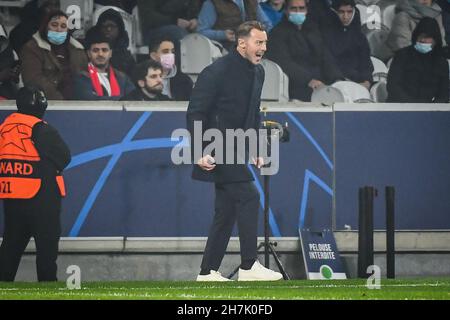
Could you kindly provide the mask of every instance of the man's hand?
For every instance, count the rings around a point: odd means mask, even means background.
[[[325,85],[319,80],[313,79],[309,82],[308,86],[314,90],[319,88]]]
[[[235,42],[235,35],[234,31],[230,30],[225,30],[225,35],[228,41],[233,42]]]
[[[263,167],[264,165],[264,158],[262,157],[252,158],[252,163],[259,169]]]
[[[365,81],[359,84],[365,87],[365,88],[369,90],[370,88],[370,82],[369,81]]]
[[[194,32],[196,31],[198,24],[198,23],[197,19],[192,19],[188,22],[190,22],[189,29],[188,27],[189,31]]]
[[[179,18],[178,20],[177,18],[177,25],[182,28],[186,30],[190,27],[190,21],[183,19]]]
[[[213,170],[216,166],[214,158],[209,155],[207,155],[201,158],[197,161],[197,165],[199,165],[201,169],[206,170],[204,171],[209,171]]]

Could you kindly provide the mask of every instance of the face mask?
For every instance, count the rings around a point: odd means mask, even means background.
[[[65,42],[65,41],[67,37],[67,32],[62,32],[48,31],[47,36],[48,39],[50,43],[57,45],[60,45]]]
[[[168,53],[170,54],[162,54],[160,58],[161,62],[161,66],[162,65],[164,69],[172,69],[175,63],[175,55],[172,53]]]
[[[432,44],[426,43],[416,42],[415,46],[414,47],[418,52],[424,54],[428,53],[432,51]]]
[[[296,25],[302,25],[306,19],[306,14],[304,13],[289,13],[289,17],[288,20]]]

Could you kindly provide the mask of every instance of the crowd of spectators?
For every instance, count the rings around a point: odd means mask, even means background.
[[[66,13],[60,10],[60,0],[30,0],[20,12],[20,21],[8,35],[0,35],[0,99],[14,99],[18,88],[22,85],[39,86],[51,100],[168,100],[189,101],[194,81],[180,70],[180,40],[190,33],[198,33],[220,43],[228,52],[235,49],[235,30],[243,21],[258,20],[267,28],[269,43],[265,57],[278,64],[289,79],[289,98],[310,102],[313,91],[338,81],[353,81],[368,89],[374,84],[370,45],[361,24],[362,15],[357,6],[362,0],[143,0],[126,1],[114,0],[95,0],[96,5],[111,7],[100,14],[96,22],[82,38],[75,39]],[[443,0],[398,0],[396,4],[394,17],[385,46],[392,61],[387,78],[388,102],[449,102],[449,69],[447,61],[450,30],[450,2]],[[130,14],[138,12],[144,43],[149,47],[149,55],[137,56],[130,51],[130,38],[121,14],[121,10]]]

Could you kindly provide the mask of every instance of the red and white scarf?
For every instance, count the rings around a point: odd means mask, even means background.
[[[89,63],[88,65],[88,69],[91,80],[92,85],[97,95],[98,96],[103,97],[104,95],[103,89],[99,79],[99,75],[96,67]],[[109,80],[111,89],[111,93],[110,96],[120,96],[120,87],[117,81],[113,67],[109,67]]]

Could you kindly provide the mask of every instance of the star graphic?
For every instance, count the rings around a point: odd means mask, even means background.
[[[9,142],[2,146],[5,147],[10,144],[11,144],[18,148],[24,152],[26,152],[27,151],[24,143],[24,140],[30,139],[27,134],[27,133],[23,131],[22,132],[20,127],[23,126],[20,124],[15,124],[9,129],[4,129],[0,134],[2,140],[10,141]]]

